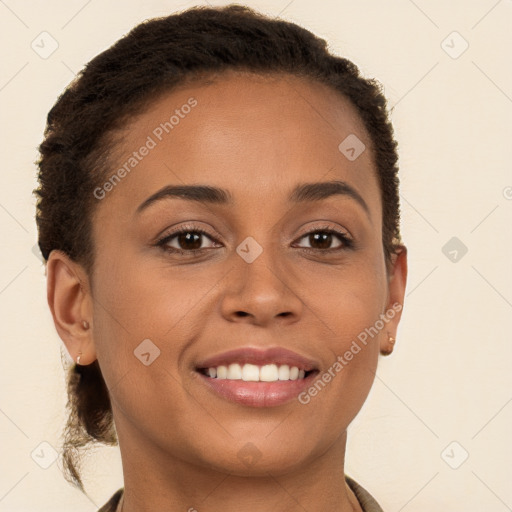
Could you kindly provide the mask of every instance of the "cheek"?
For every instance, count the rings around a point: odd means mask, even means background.
[[[316,319],[320,319],[326,337],[321,344],[327,349],[328,359],[323,361],[325,366],[324,370],[318,377],[318,382],[302,400],[317,408],[329,411],[327,421],[334,427],[341,424],[347,425],[360,409],[366,398],[373,382],[380,348],[379,343],[382,336],[386,336],[386,325],[389,318],[385,317],[385,303],[387,288],[384,267],[376,261],[368,261],[363,265],[352,268],[333,276],[325,282],[330,284],[308,295]]]
[[[148,339],[156,346],[154,352],[160,351],[168,368],[177,368],[182,352],[195,336],[198,324],[198,311],[201,310],[200,318],[204,318],[204,308],[205,298],[222,276],[221,272],[217,275],[211,272],[202,272],[198,278],[197,271],[181,269],[172,270],[162,262],[124,258],[98,268],[94,297],[95,340],[99,359],[115,360],[118,374],[127,367],[138,366],[139,362],[135,357],[141,343]],[[213,308],[210,304],[209,310],[210,316]]]
[[[368,303],[369,296],[363,293],[359,295],[351,293],[338,298],[336,305],[337,315],[330,315],[329,335],[323,347],[328,349],[325,353],[329,355],[323,360],[324,366],[314,382],[299,398],[311,417],[323,419],[316,421],[314,427],[317,436],[322,437],[326,431],[339,432],[346,429],[360,410],[368,395],[373,383],[378,360],[380,331],[371,330],[381,314],[380,303],[374,299],[372,303]]]
[[[147,429],[153,420],[162,425],[161,411],[173,410],[178,416],[187,414],[184,407],[187,402],[181,375],[178,369],[181,354],[190,338],[187,321],[181,321],[199,300],[196,296],[199,292],[183,285],[162,279],[163,271],[155,269],[150,270],[142,264],[134,265],[127,261],[117,261],[115,265],[110,265],[107,272],[104,266],[96,279],[94,307],[94,337],[98,360],[115,408],[124,416],[133,418]]]
[[[126,258],[117,261],[115,265],[110,265],[98,272],[98,284],[95,296],[105,307],[100,309],[108,310],[114,329],[127,331],[135,335],[147,337],[151,334],[160,337],[172,328],[186,310],[191,308],[194,302],[198,300],[195,286],[188,286],[179,279],[173,279],[163,266],[157,267],[142,259],[138,260]]]
[[[332,334],[340,340],[339,350],[343,349],[346,343],[358,336],[360,332],[373,325],[386,308],[387,285],[384,264],[370,255],[368,258],[361,256],[352,264],[337,268],[330,268],[325,275],[315,275],[316,279],[309,279],[303,282],[303,294],[305,301],[322,321]]]
[[[337,375],[332,380],[335,384],[334,388],[342,389],[347,397],[357,397],[360,393],[365,394],[366,382],[371,381],[371,372],[375,370],[378,358],[380,337],[385,334],[385,323],[380,320],[382,312],[383,303],[378,292],[369,290],[362,286],[356,290],[340,292],[335,301],[335,312],[331,310],[330,321],[331,339],[330,350],[332,354],[331,359],[327,364],[330,375]],[[327,374],[325,379],[329,380]]]

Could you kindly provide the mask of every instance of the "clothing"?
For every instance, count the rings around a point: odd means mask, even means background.
[[[363,511],[364,512],[383,512],[383,510],[373,497],[365,489],[349,476],[345,475],[346,482],[357,498]],[[120,488],[110,499],[104,506],[100,508],[98,512],[117,512],[116,510],[119,504],[124,488]]]
[[[346,474],[345,476],[346,482],[353,492],[358,500],[363,512],[384,512],[380,506],[370,493],[354,480]]]

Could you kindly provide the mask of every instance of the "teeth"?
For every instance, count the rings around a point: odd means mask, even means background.
[[[283,365],[279,367],[278,376],[279,380],[289,380],[290,378],[290,369],[288,365]]]
[[[278,380],[278,369],[277,365],[273,364],[269,364],[271,365],[266,365],[262,367],[259,371],[259,379],[260,381],[269,382],[273,382]]]
[[[234,380],[240,380],[242,377],[242,369],[240,365],[235,363],[229,365],[227,373],[227,379]]]
[[[225,366],[218,366],[216,370],[217,375],[216,378],[221,379],[226,379],[227,377],[227,367]],[[215,370],[215,368],[212,369]]]
[[[261,367],[251,364],[246,364],[242,365],[234,363],[227,366],[212,367],[207,369],[207,375],[212,378],[234,380],[270,382],[304,379],[306,371],[294,366],[270,364]]]
[[[260,371],[258,366],[250,364],[246,364],[243,366],[242,373],[242,379],[245,381],[259,381],[260,377]]]

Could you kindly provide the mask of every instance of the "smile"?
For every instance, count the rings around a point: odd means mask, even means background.
[[[211,367],[207,369],[201,369],[200,371],[211,378],[231,380],[238,380],[258,382],[272,382],[304,379],[306,375],[306,371],[295,366],[271,364],[260,366],[252,364],[245,364],[233,363],[228,366]]]
[[[196,364],[196,370],[202,383],[206,385],[208,391],[218,397],[230,402],[251,407],[271,407],[284,404],[298,398],[299,394],[310,385],[312,381],[319,372],[317,363],[296,353],[280,347],[263,350],[252,347],[240,348],[211,357]]]

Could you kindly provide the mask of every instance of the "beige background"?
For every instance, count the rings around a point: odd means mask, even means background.
[[[403,237],[409,249],[409,278],[403,318],[394,355],[381,359],[376,381],[364,408],[350,427],[346,472],[373,493],[386,512],[432,511],[497,512],[512,510],[512,447],[510,436],[512,421],[512,338],[509,330],[512,310],[512,142],[512,4],[511,0],[431,1],[276,0],[246,2],[267,13],[295,21],[328,40],[333,50],[357,63],[365,75],[377,77],[385,87],[400,148]],[[84,469],[88,498],[66,483],[50,454],[60,448],[59,436],[64,423],[65,387],[60,354],[61,346],[46,304],[44,267],[32,250],[37,238],[34,217],[35,162],[47,112],[80,67],[142,20],[189,7],[195,2],[153,1],[5,1],[0,2],[1,53],[0,89],[2,164],[0,195],[0,312],[1,360],[0,433],[2,441],[0,512],[37,511],[95,512],[123,483],[118,448],[99,448],[91,452]],[[30,46],[46,30],[58,44],[57,50],[44,60]],[[446,256],[444,246],[455,236],[469,251],[454,262]],[[470,46],[458,57],[466,42]]]

